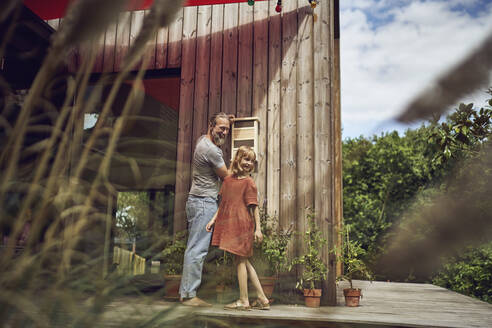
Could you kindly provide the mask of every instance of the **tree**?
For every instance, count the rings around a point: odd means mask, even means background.
[[[423,125],[419,129],[406,131],[404,136],[399,136],[397,131],[370,138],[362,137],[344,140],[343,147],[344,219],[345,223],[352,226],[350,238],[360,243],[362,247],[367,251],[366,260],[371,261],[383,251],[387,233],[390,227],[399,220],[401,216],[407,209],[411,200],[422,188],[435,180],[435,176],[439,171],[436,167],[427,165],[436,154],[437,148],[429,144],[427,140],[433,130],[428,126]]]
[[[438,117],[415,130],[408,130],[400,137],[396,131],[369,138],[360,137],[343,141],[344,222],[351,226],[351,239],[359,243],[367,252],[364,260],[372,264],[377,279],[430,281],[431,274],[414,276],[410,265],[404,276],[391,276],[391,273],[375,270],[375,260],[387,251],[389,238],[394,237],[396,227],[405,230],[412,229],[413,233],[407,235],[415,242],[426,236],[430,231],[442,228],[438,226],[434,227],[430,224],[416,224],[411,214],[434,203],[436,198],[448,195],[470,195],[471,206],[492,214],[491,198],[486,196],[487,184],[492,182],[492,170],[484,151],[490,141],[492,123],[491,118],[492,98],[484,108],[475,109],[472,104],[462,104],[441,123]],[[492,97],[492,88],[487,91]],[[479,178],[469,179],[474,176]]]

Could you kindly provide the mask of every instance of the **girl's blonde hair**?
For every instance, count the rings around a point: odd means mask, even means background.
[[[244,174],[244,172],[240,165],[242,158],[246,157],[250,159],[254,162],[256,161],[256,155],[254,151],[251,147],[247,146],[241,146],[236,152],[231,167],[232,174],[236,176]]]

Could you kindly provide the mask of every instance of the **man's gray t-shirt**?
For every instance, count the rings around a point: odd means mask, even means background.
[[[225,165],[223,158],[222,150],[204,135],[198,140],[194,153],[192,167],[192,185],[189,194],[202,197],[206,196],[216,198],[219,191],[219,178],[215,172],[215,170]]]

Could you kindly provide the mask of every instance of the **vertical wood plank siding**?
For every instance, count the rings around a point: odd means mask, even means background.
[[[332,245],[332,204],[333,199],[332,170],[332,163],[330,153],[332,149],[331,144],[331,103],[330,90],[332,78],[331,74],[330,57],[330,39],[332,36],[330,11],[329,4],[332,2],[320,7],[318,11],[318,21],[314,28],[314,43],[315,47],[314,58],[315,67],[314,68],[315,83],[314,92],[315,110],[314,114],[315,134],[314,148],[315,168],[315,206],[317,213],[317,221],[323,232],[323,236],[328,240],[328,245],[322,249],[323,257],[328,264],[329,257],[328,250]],[[328,288],[335,284],[333,277],[333,271],[329,265],[330,271],[328,275],[328,279],[323,282],[323,288],[325,292],[322,297],[325,302],[334,305],[336,301],[335,292],[334,288]]]
[[[223,51],[222,86],[221,97],[222,101],[221,106],[221,111],[237,115],[237,99],[238,69],[238,42],[239,4],[235,3],[236,4],[224,4]],[[230,145],[228,142],[223,149],[226,165],[229,166],[230,160]]]
[[[297,63],[298,58],[297,37],[297,1],[288,1],[283,4],[282,21],[282,51],[281,74],[281,88],[280,99],[281,101],[280,130],[280,204],[279,221],[281,229],[286,229],[292,226],[296,227],[296,219],[297,215],[296,210],[297,204],[296,199],[297,151],[297,142],[296,138],[297,130]],[[289,253],[293,255],[293,243],[291,243]]]
[[[190,166],[192,151],[192,138],[194,111],[193,112],[194,99],[195,77],[196,41],[197,13],[197,7],[184,7],[183,30],[181,75],[178,138],[175,199],[174,226],[174,231],[186,230],[185,203],[190,184]]]
[[[157,35],[157,34],[152,37],[150,41],[148,42],[145,56],[148,56],[146,70],[151,70],[155,68],[156,59]],[[150,11],[151,10],[145,10],[145,17],[149,15]]]
[[[223,33],[222,33],[224,25],[224,5],[214,5],[212,8],[212,28],[211,33],[210,56],[210,66],[209,89],[209,117],[216,113],[221,111],[222,95],[222,69],[223,47]]]
[[[116,44],[117,28],[117,24],[115,24],[108,28],[106,32],[105,38],[105,42],[103,50],[104,54],[103,59],[103,72],[113,72],[114,70]]]
[[[130,12],[126,12],[120,14],[117,24],[116,39],[115,56],[115,60],[114,67],[115,71],[119,71],[122,67],[123,63],[123,59],[128,51],[130,39],[131,14]]]
[[[253,16],[255,23],[253,26],[253,47],[254,51],[253,56],[253,86],[252,115],[259,118],[259,144],[257,158],[258,173],[254,177],[257,185],[259,197],[260,205],[263,206],[266,196],[266,178],[268,174],[266,165],[267,161],[266,151],[267,139],[267,116],[268,72],[268,11],[269,5],[268,1],[255,3]]]
[[[192,151],[198,137],[206,132],[208,117],[220,111],[241,116],[256,116],[260,118],[259,152],[257,156],[259,172],[255,176],[261,204],[265,203],[269,214],[278,216],[281,229],[293,225],[300,233],[305,231],[306,208],[311,207],[315,209],[317,221],[329,243],[322,251],[323,257],[330,269],[328,280],[323,283],[325,304],[334,304],[336,263],[329,251],[336,243],[342,214],[340,97],[339,56],[338,44],[334,40],[333,0],[321,2],[315,10],[318,19],[313,21],[312,10],[306,0],[286,0],[281,14],[275,12],[276,0],[257,2],[251,7],[244,3],[195,7],[187,7],[181,10],[173,24],[158,31],[154,42],[148,43],[149,69],[180,68],[181,72],[174,231],[186,229],[185,203],[190,185],[190,172]],[[101,69],[105,72],[117,71],[138,28],[140,12],[122,14],[117,24],[106,31],[104,44],[100,45]],[[303,248],[292,243],[289,254],[299,253]],[[230,160],[230,144],[224,151],[226,162]],[[50,26],[57,27],[58,21],[50,21]]]
[[[141,10],[142,11],[136,11],[132,12],[132,15],[130,27],[130,39],[129,43],[130,47],[134,44],[135,39],[139,33],[142,27],[145,15],[145,11]],[[141,61],[139,61],[133,69],[138,70],[141,66]],[[149,56],[149,54],[148,49],[144,56]]]
[[[182,66],[182,59],[181,55],[182,49],[181,42],[183,38],[183,15],[184,9],[181,9],[177,15],[176,19],[169,27],[168,52],[167,64],[167,68],[174,68]]]
[[[314,175],[313,152],[314,148],[313,127],[313,76],[313,18],[310,14],[311,8],[304,6],[305,0],[298,0],[299,13],[298,16],[299,25],[298,32],[298,57],[297,74],[298,78],[297,85],[297,124],[298,128],[297,139],[297,220],[296,228],[302,237],[306,229],[306,217],[308,209],[313,210],[314,206],[313,192],[314,190]],[[304,245],[301,238],[297,251],[302,254],[304,250]]]
[[[237,109],[236,113],[238,117],[247,117],[251,116],[252,110],[252,103],[253,57],[253,7],[248,5],[247,3],[241,3],[239,7],[238,54],[238,74],[237,105]]]
[[[192,150],[195,147],[197,139],[204,134],[207,128],[208,109],[209,101],[209,80],[210,58],[210,35],[212,20],[212,10],[211,6],[200,6],[198,9],[197,36],[197,46],[195,83],[194,110],[193,137]]]
[[[95,57],[94,61],[94,65],[92,71],[95,72],[101,72],[103,68],[103,62],[105,43],[105,36],[106,32],[104,32],[96,42],[94,45],[94,47],[90,52],[94,53]]]
[[[269,31],[268,84],[267,123],[268,127],[267,144],[267,207],[269,215],[279,215],[280,211],[280,119],[281,115],[280,106],[280,79],[282,61],[281,22],[281,16],[274,11],[275,0],[269,0]]]
[[[157,33],[156,38],[156,53],[155,68],[158,69],[163,69],[167,67],[168,40],[169,30],[167,26],[166,27],[160,28]]]

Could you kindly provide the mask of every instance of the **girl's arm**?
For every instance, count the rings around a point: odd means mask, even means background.
[[[213,217],[206,226],[206,230],[207,232],[211,232],[212,230],[212,228],[215,223],[216,218],[218,213],[218,210],[217,210]]]
[[[255,221],[255,232],[254,237],[256,241],[261,242],[262,242],[263,238],[263,235],[261,231],[261,226],[260,222],[259,209],[257,205],[251,205],[253,208],[253,214]]]

